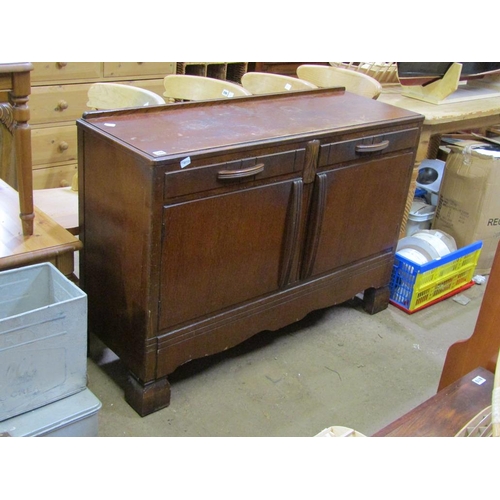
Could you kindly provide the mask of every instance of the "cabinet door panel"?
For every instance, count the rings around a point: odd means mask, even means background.
[[[309,232],[302,274],[304,278],[321,274],[378,253],[392,251],[396,241],[403,215],[411,172],[412,154],[406,154],[322,172],[316,176],[311,216],[309,222]]]
[[[295,251],[297,223],[301,206],[301,180],[293,180],[164,207],[164,233],[162,246],[159,329],[164,329],[188,320],[207,315],[242,302],[253,299],[276,290],[287,282],[284,278]]]

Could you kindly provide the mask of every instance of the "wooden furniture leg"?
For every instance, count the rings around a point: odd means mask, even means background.
[[[363,306],[365,311],[372,315],[377,313],[387,308],[389,303],[390,294],[390,290],[389,285],[385,287],[377,288],[370,288],[365,290],[363,298]]]
[[[23,72],[13,75],[13,87],[11,95],[13,107],[13,114],[15,123],[13,132],[16,150],[16,163],[18,171],[18,188],[20,199],[20,217],[22,221],[23,235],[33,235],[33,221],[34,217],[33,198],[32,162],[31,147],[31,131],[28,123],[29,119],[29,111],[27,103],[31,91],[30,82],[30,72]]]
[[[11,64],[0,64],[0,76],[4,77],[1,88],[7,87],[9,104],[3,104],[0,114],[0,118],[5,114],[12,112],[12,119],[9,125],[5,118],[1,121],[6,124],[12,133],[15,151],[15,158],[17,170],[17,190],[19,194],[20,216],[22,223],[22,229],[25,236],[33,235],[34,216],[33,195],[32,157],[31,146],[31,132],[29,124],[30,112],[27,104],[31,91],[30,72],[32,68],[31,63],[15,63]],[[5,84],[5,74],[9,77],[9,84]]]
[[[477,367],[482,367],[495,373],[500,342],[500,243],[496,253],[473,334],[468,340],[457,342],[450,347],[447,354],[438,388],[438,391],[446,387]]]
[[[160,378],[149,383],[144,384],[137,379],[134,375],[130,373],[127,380],[127,384],[125,390],[125,398],[128,404],[142,417],[161,409],[169,406],[171,390],[167,377]]]

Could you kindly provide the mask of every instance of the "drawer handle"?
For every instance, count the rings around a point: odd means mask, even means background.
[[[69,146],[67,142],[63,141],[61,141],[58,147],[59,151],[63,152],[67,150],[68,150]]]
[[[371,153],[381,151],[385,149],[389,146],[389,140],[385,140],[381,142],[376,144],[363,144],[357,145],[355,149],[357,153]]]
[[[234,179],[249,177],[256,175],[264,171],[264,163],[260,163],[251,167],[242,169],[234,170],[222,170],[218,171],[217,177],[221,180]]]

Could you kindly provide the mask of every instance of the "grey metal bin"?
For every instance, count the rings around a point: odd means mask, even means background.
[[[0,422],[53,402],[86,389],[87,361],[87,295],[49,263],[43,263],[0,272]]]

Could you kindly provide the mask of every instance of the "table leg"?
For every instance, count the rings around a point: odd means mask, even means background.
[[[29,109],[27,104],[31,90],[30,83],[30,72],[13,73],[13,86],[10,97],[13,108],[14,126],[13,133],[17,171],[18,188],[20,203],[20,217],[22,221],[23,235],[28,236],[33,234],[34,215],[33,200],[33,184],[32,163],[31,140],[31,132],[29,124]]]

